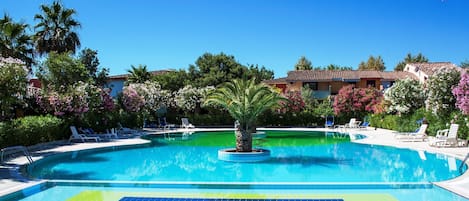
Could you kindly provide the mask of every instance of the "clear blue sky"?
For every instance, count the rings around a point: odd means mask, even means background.
[[[131,65],[146,64],[150,70],[169,69],[185,69],[204,53],[224,53],[232,55],[242,64],[258,64],[274,71],[276,77],[284,77],[288,71],[293,69],[300,56],[305,56],[316,66],[335,64],[355,67],[371,55],[383,57],[387,70],[393,70],[394,66],[409,52],[413,54],[422,53],[432,61],[448,61],[458,64],[469,58],[469,0],[303,0],[161,0],[63,0],[64,5],[77,11],[76,19],[81,22],[82,27],[78,32],[81,38],[82,48],[86,47],[97,50],[102,66],[109,68],[112,75],[125,73]],[[34,14],[39,13],[39,5],[52,2],[49,0],[0,0],[0,9],[14,18],[33,25],[37,23],[33,20]]]

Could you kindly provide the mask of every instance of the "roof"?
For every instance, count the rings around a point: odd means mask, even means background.
[[[409,65],[414,66],[416,70],[415,70],[416,72],[421,71],[428,75],[429,76],[431,76],[440,69],[443,68],[449,68],[458,69],[459,71],[459,67],[454,64],[450,62],[430,62],[426,63],[410,63],[406,65]]]
[[[119,74],[121,75],[117,75],[109,76],[109,79],[113,80],[120,79],[126,80],[127,78],[130,74]],[[174,70],[158,70],[154,71],[151,71],[149,72],[153,75],[160,75],[168,72],[172,72]]]
[[[415,79],[417,78],[411,73],[407,72],[373,71],[359,71],[349,70],[341,71],[333,70],[335,71],[325,70],[298,70],[296,71],[292,71],[288,72],[288,75],[286,79],[287,82],[298,81],[316,81],[320,82],[335,81],[356,81],[362,79],[369,79],[373,78],[375,79],[394,80],[403,78],[408,77]]]

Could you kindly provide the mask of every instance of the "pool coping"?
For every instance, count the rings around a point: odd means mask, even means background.
[[[405,148],[415,150],[421,150],[432,153],[438,153],[454,157],[462,161],[469,151],[469,147],[455,148],[437,148],[429,146],[427,142],[400,142],[394,138],[396,131],[384,129],[367,128],[365,129],[349,129],[345,131],[352,135],[362,134],[368,137],[366,138],[352,141],[352,142],[365,144],[390,146],[400,148]],[[8,169],[8,174],[4,171],[0,172],[1,177],[6,179],[0,179],[0,197],[43,183],[58,181],[61,180],[34,180],[24,177],[20,172],[20,168],[28,163],[25,157],[18,157],[9,161],[8,166],[1,165],[0,167]],[[67,152],[109,147],[143,144],[147,144],[151,142],[141,138],[129,138],[127,139],[120,139],[102,143],[74,143],[67,145],[60,146],[50,149],[46,149],[33,152],[35,156],[33,158],[34,162],[44,157]],[[442,188],[469,199],[469,170],[462,175],[450,180],[435,182],[433,184]],[[220,131],[229,131],[235,129],[227,128],[196,128],[194,129],[175,129],[163,131],[159,129],[145,129],[146,133],[150,135],[159,135],[174,132]],[[323,128],[308,128],[296,127],[294,128],[258,128],[258,130],[280,130],[303,131],[336,131],[335,129]],[[316,184],[332,184],[341,182],[319,182]],[[469,160],[465,162],[469,167]],[[314,184],[316,182],[306,182]],[[287,182],[293,184],[296,182]],[[352,183],[348,183],[350,186]]]

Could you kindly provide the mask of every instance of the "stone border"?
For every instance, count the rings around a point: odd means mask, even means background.
[[[255,149],[254,148],[252,152],[236,152],[236,148],[226,148],[228,149],[224,149],[218,150],[218,159],[223,161],[234,162],[248,162],[246,163],[253,162],[257,162],[264,161],[269,159],[271,154],[270,150],[264,149]]]

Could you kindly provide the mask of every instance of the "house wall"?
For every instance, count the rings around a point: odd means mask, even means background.
[[[404,69],[404,71],[410,72],[411,73],[415,75],[418,79],[420,83],[425,83],[429,76],[427,74],[416,68],[417,67],[409,64],[407,64]]]
[[[330,82],[318,82],[318,90],[321,91],[329,91],[329,88]]]
[[[107,83],[107,84],[111,90],[111,91],[110,95],[114,98],[117,98],[117,95],[121,92],[122,92],[124,84],[124,80],[122,79],[123,80],[118,79],[120,80],[109,80]]]
[[[376,79],[371,78],[371,79],[366,78],[364,79],[359,79],[361,80],[357,83],[356,87],[362,88],[366,88],[368,87],[367,85],[367,81],[370,80],[374,80],[375,82],[375,87],[378,89],[380,89],[381,84],[382,86],[381,81],[381,79],[378,79],[374,78]]]
[[[331,85],[331,94],[334,95],[338,93],[338,92],[343,86],[349,84],[347,83],[346,83],[338,81],[334,81],[330,83]]]
[[[287,84],[288,88],[287,86],[288,90],[286,91],[301,91],[301,90],[303,83],[304,82],[298,81],[297,82],[289,83]]]
[[[340,89],[345,86],[350,84],[350,83],[339,81],[332,81],[330,82],[318,82],[318,88],[317,92],[330,92],[331,96],[337,94]],[[384,85],[382,84],[390,85],[391,81],[382,82],[381,79],[372,78],[370,79],[361,79],[359,82],[355,83],[355,87],[360,88],[367,88],[367,81],[370,80],[374,80],[375,82],[376,89],[380,90],[383,89]],[[301,91],[302,85],[303,87],[303,82],[299,81],[298,82],[290,83],[287,84],[287,90],[285,91]]]
[[[287,88],[287,84],[275,84],[275,87],[281,89],[281,92],[284,93],[286,92]]]

